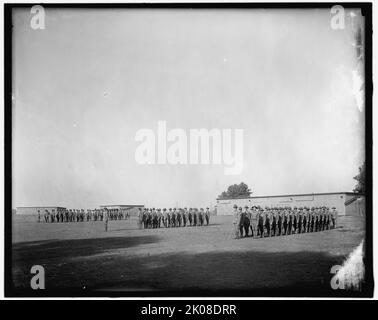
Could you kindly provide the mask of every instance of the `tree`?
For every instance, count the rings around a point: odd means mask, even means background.
[[[357,193],[361,193],[364,194],[365,192],[365,161],[361,167],[359,167],[359,174],[352,178],[357,181],[357,183],[353,191],[353,192]]]
[[[246,184],[242,182],[239,184],[234,184],[228,187],[227,191],[222,192],[218,197],[220,199],[226,199],[241,198],[250,197],[251,193],[252,193],[247,184]]]

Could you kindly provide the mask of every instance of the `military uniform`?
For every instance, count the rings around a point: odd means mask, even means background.
[[[256,207],[252,207],[251,213],[251,217],[250,219],[252,235],[254,237],[256,237],[258,232],[258,212]]]
[[[180,227],[181,227],[182,220],[181,209],[178,209],[177,214],[177,226]]]
[[[337,220],[338,214],[335,207],[331,208],[334,210],[331,213],[332,229],[338,228],[337,227]]]
[[[257,236],[259,236],[259,234],[261,238],[264,237],[264,222],[263,209],[260,209],[259,213],[258,214],[258,229]]]
[[[295,234],[297,232],[298,222],[298,216],[297,218],[298,212],[296,207],[294,208],[293,217],[293,233]]]
[[[193,220],[193,215],[192,208],[189,208],[188,217],[189,222],[190,226],[192,226]]]
[[[238,210],[236,205],[234,205],[233,223],[234,227],[234,239],[236,239],[240,238],[240,214],[239,210]]]
[[[277,230],[277,216],[275,208],[272,213],[271,222],[271,236],[276,236]]]
[[[194,209],[193,212],[193,226],[197,226],[197,209]]]
[[[203,212],[203,208],[201,208],[199,212],[199,217],[198,215],[199,221],[199,225],[202,226],[203,226],[204,218]]]
[[[287,235],[288,229],[288,214],[286,210],[284,210],[283,217],[283,221],[284,235]]]
[[[210,213],[209,208],[206,208],[205,216],[206,222],[207,227],[209,224],[210,217]]]
[[[182,219],[183,227],[186,227],[187,223],[187,210],[185,207],[182,211]]]
[[[106,233],[108,230],[108,224],[109,214],[108,209],[105,209],[104,212],[104,229]]]
[[[277,223],[278,231],[278,235],[281,236],[282,234],[283,217],[283,213],[281,209],[279,209],[278,212],[278,219]]]

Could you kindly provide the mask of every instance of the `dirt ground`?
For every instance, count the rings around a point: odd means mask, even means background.
[[[341,264],[353,250],[360,244],[364,237],[364,222],[362,218],[348,217],[340,220],[339,228],[322,232],[260,239],[246,238],[236,240],[232,238],[232,216],[212,216],[209,226],[203,227],[170,228],[138,230],[136,218],[126,221],[110,221],[108,233],[104,231],[103,222],[61,223],[38,223],[30,218],[14,216],[12,235],[12,270],[14,291],[24,295],[33,294],[30,285],[31,274],[29,269],[34,265],[41,265],[45,268],[46,288],[43,294],[57,295],[76,294],[91,295],[182,296],[279,296],[338,296],[339,292],[331,289],[330,282],[333,275],[330,271],[333,265]]]

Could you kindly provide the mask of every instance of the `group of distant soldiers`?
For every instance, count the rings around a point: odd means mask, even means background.
[[[234,205],[234,238],[248,237],[250,231],[252,237],[267,237],[316,232],[337,228],[337,212],[334,206],[331,211],[328,207],[293,207],[274,207],[272,208],[266,207],[265,210],[259,206],[253,206],[250,208],[246,205],[244,209]]]
[[[195,208],[171,208],[167,209],[165,208],[161,209],[149,208],[141,209],[140,207],[138,217],[139,229],[160,228],[164,227],[166,228],[179,227],[196,226],[200,226],[209,225],[210,219],[210,212],[209,208],[204,209],[202,208],[199,209]]]
[[[125,220],[129,218],[129,214],[128,211],[116,209],[109,210],[107,209],[97,209],[91,210],[89,209],[85,211],[82,209],[57,210],[53,209],[50,211],[46,209],[43,215],[43,220],[47,223],[79,222],[104,221],[104,219],[113,220]],[[38,209],[38,222],[42,222],[42,213]]]

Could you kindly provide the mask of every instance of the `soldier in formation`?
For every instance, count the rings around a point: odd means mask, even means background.
[[[335,207],[332,207],[332,212],[327,206],[315,207],[293,207],[275,207],[271,208],[267,207],[264,209],[259,206],[254,206],[250,207],[246,206],[244,208],[234,205],[233,223],[234,227],[234,238],[248,237],[251,230],[251,237],[272,237],[323,231],[337,228],[337,212]]]
[[[88,209],[86,211],[83,209],[62,209],[56,210],[54,209],[50,210],[46,209],[43,215],[44,221],[47,223],[56,223],[79,222],[104,221],[104,215],[106,211],[107,213],[108,220],[125,220],[129,219],[129,211],[120,209],[96,209],[92,210]],[[39,221],[41,220],[39,217]]]
[[[209,208],[203,209],[205,208],[188,208],[168,208],[159,209],[151,208],[145,208],[140,210],[138,218],[138,224],[140,228],[148,229],[163,228],[185,227],[194,226],[205,226],[209,225],[210,221],[210,212]]]

